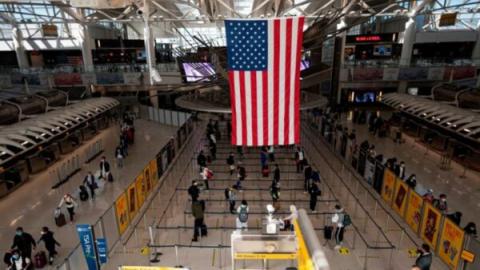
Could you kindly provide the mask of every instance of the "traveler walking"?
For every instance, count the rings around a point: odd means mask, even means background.
[[[246,200],[242,200],[241,205],[238,207],[237,211],[238,215],[236,221],[236,226],[237,230],[243,230],[247,231],[248,229],[248,217],[249,209],[248,204]]]
[[[344,210],[340,205],[335,205],[335,213],[332,217],[332,224],[334,224],[336,228],[335,231],[335,236],[336,244],[335,248],[336,250],[340,249],[343,242],[343,238],[345,229],[344,222],[345,215]]]
[[[234,175],[233,174],[235,170],[235,158],[233,153],[231,151],[230,153],[226,161],[226,162],[229,167],[230,175]]]
[[[209,149],[210,150],[211,160],[215,160],[216,158],[217,147],[216,144],[210,144]]]
[[[77,204],[73,197],[69,194],[65,194],[61,200],[58,206],[58,208],[61,208],[65,203],[65,206],[69,214],[70,222],[73,223],[75,214],[75,208],[77,205]]]
[[[309,184],[308,192],[310,196],[310,209],[314,214],[316,211],[316,206],[318,198],[318,196],[321,196],[321,192],[317,185],[313,182],[311,181]]]
[[[262,147],[260,154],[260,158],[261,166],[260,168],[261,170],[265,168],[267,165],[268,158],[267,153],[265,149],[265,148]]]
[[[12,252],[11,261],[11,266],[7,269],[10,270],[28,270],[33,269],[32,263],[30,257],[29,257],[24,254],[19,250],[15,250]]]
[[[99,188],[98,187],[98,185],[93,174],[89,171],[84,179],[84,180],[83,184],[87,187],[88,187],[90,192],[90,196],[92,200],[95,200],[95,189]]]
[[[11,249],[17,249],[23,257],[27,258],[31,258],[32,252],[32,248],[36,250],[36,243],[32,235],[24,231],[22,227],[18,227],[16,230],[16,233],[13,239],[13,242],[11,246]]]
[[[236,199],[236,195],[233,187],[228,187],[226,191],[227,201],[228,199],[229,205],[229,210],[231,214],[236,214],[235,209]]]
[[[275,164],[275,167],[273,175],[273,182],[276,184],[278,184],[280,180],[280,170],[278,164]]]
[[[51,264],[52,266],[55,255],[57,255],[56,246],[61,246],[59,242],[56,241],[54,237],[54,233],[50,231],[48,227],[43,227],[41,233],[41,237],[38,241],[39,244],[42,240],[44,242],[46,250],[48,251],[48,259],[50,266]]]
[[[124,154],[121,146],[120,145],[116,147],[115,154],[116,159],[117,163],[117,167],[119,168],[123,168],[123,164]]]
[[[279,201],[280,195],[279,185],[275,183],[273,183],[270,188],[270,194],[272,198],[272,204],[276,211],[279,210],[278,199]]]
[[[426,244],[422,244],[421,248],[420,248],[416,251],[420,254],[419,255],[415,262],[415,266],[419,268],[421,270],[430,270],[430,267],[432,263],[432,254],[430,251],[430,246],[429,246]]]
[[[108,171],[109,173],[110,171],[110,165],[108,161],[106,161],[106,157],[104,155],[101,160],[99,165],[100,169],[101,177],[105,178]]]
[[[194,218],[194,233],[192,241],[194,242],[198,241],[198,235],[202,236],[200,237],[207,236],[207,228],[204,222],[205,202],[203,201],[197,201],[199,200],[192,202],[192,214]]]
[[[305,159],[304,177],[304,192],[307,193],[309,188],[309,184],[312,176],[312,169],[311,167]]]
[[[192,202],[197,201],[199,197],[200,193],[200,189],[198,187],[198,183],[196,181],[192,181],[192,185],[188,188],[188,193],[191,198]]]
[[[204,152],[205,151],[201,150],[197,157],[197,164],[200,168],[201,170],[204,167],[206,167],[207,159],[205,155],[204,156]]]
[[[245,180],[246,176],[246,169],[242,166],[238,165],[237,168],[237,179],[238,179],[236,183],[235,187],[237,190],[241,190],[242,187],[241,182]]]
[[[275,153],[274,146],[272,145],[268,147],[268,153],[269,161],[271,162],[275,162]]]
[[[205,189],[208,190],[209,190],[209,180],[213,178],[213,172],[209,169],[210,168],[204,167],[200,175],[202,175],[201,176],[203,180],[205,185]]]
[[[299,172],[303,171],[304,161],[304,153],[302,148],[301,147],[297,147],[297,149],[295,153],[295,157],[296,163],[297,173],[301,173]]]

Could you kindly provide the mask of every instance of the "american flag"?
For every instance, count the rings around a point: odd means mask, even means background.
[[[299,112],[300,108],[300,65],[303,34],[304,17],[291,17],[287,18],[281,18],[257,20],[226,20],[225,24],[227,43],[228,65],[232,115],[232,144],[253,146],[297,144],[299,142],[300,122]]]

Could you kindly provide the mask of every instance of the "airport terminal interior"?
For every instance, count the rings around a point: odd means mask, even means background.
[[[480,223],[480,1],[470,0],[0,0],[0,258],[0,269],[15,270],[269,270],[480,270],[480,244],[475,226]]]

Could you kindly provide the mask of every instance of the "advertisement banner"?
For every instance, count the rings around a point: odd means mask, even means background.
[[[53,78],[54,82],[54,83],[56,86],[67,85],[82,85],[82,78],[80,73],[56,73]]]
[[[459,259],[463,245],[464,235],[464,231],[455,224],[449,219],[445,219],[445,220],[440,239],[439,246],[438,256],[452,269],[457,269]]]
[[[383,182],[385,167],[382,163],[383,162],[376,162],[375,167],[374,181],[373,186],[375,190],[378,194],[381,194],[382,189],[383,185]]]
[[[129,224],[128,201],[126,193],[122,193],[117,199],[115,203],[116,213],[117,222],[120,235],[122,235],[127,228]]]
[[[150,171],[150,167],[148,163],[146,167],[145,167],[143,172],[144,176],[145,194],[145,196],[146,198],[151,191],[153,186],[152,183]]]
[[[394,81],[398,80],[399,73],[399,69],[397,68],[384,68],[383,73],[383,80],[386,81]]]
[[[390,170],[386,169],[384,174],[384,178],[381,195],[384,200],[388,203],[390,204],[392,202],[395,184],[396,175]]]
[[[100,264],[104,264],[107,263],[107,243],[105,238],[98,238],[97,240],[96,238],[97,252]]]
[[[411,227],[414,232],[418,233],[422,217],[423,199],[420,195],[412,190],[411,189],[409,196],[409,198],[407,206],[407,210],[406,214],[405,219],[408,225]]]
[[[156,159],[152,159],[149,164],[150,170],[150,176],[152,183],[152,187],[156,187],[155,186],[158,180],[157,162],[157,160]]]
[[[132,220],[135,216],[137,212],[138,209],[137,204],[137,200],[136,183],[134,182],[132,183],[131,183],[127,190],[128,194],[128,211],[129,219]]]
[[[137,176],[135,183],[136,187],[137,201],[137,206],[139,210],[142,206],[145,200],[145,190],[144,177],[142,172],[141,174]]]
[[[94,238],[92,230],[92,226],[87,224],[79,224],[75,226],[78,234],[87,265],[89,270],[97,270],[98,268]]]
[[[359,174],[363,175],[365,171],[365,167],[367,156],[366,151],[362,150],[359,153],[358,159],[357,170]]]
[[[156,159],[157,175],[159,180],[163,174],[164,170],[163,172],[162,157],[162,155],[163,151],[162,150],[156,155]]]
[[[393,208],[400,216],[404,217],[405,213],[407,198],[409,188],[408,187],[400,178],[396,178],[396,186],[394,194],[393,205],[392,203]]]
[[[367,162],[366,160],[365,167],[364,178],[367,182],[369,185],[373,185],[373,181],[375,170],[375,159],[369,156],[368,158],[367,156]]]
[[[423,217],[421,231],[421,239],[424,240],[434,251],[436,248],[437,242],[439,234],[439,229],[442,216],[440,212],[434,206],[429,203],[428,202],[425,206],[424,216]]]

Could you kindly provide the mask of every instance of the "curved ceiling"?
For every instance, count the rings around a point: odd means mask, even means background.
[[[102,97],[104,98],[94,98],[79,102],[69,106],[33,117],[18,123],[3,127],[0,132],[0,165],[25,152],[49,141],[59,135],[72,130],[78,126],[115,107],[120,104],[116,99]]]
[[[480,142],[480,114],[464,109],[459,108],[446,104],[420,97],[406,94],[391,93],[389,94],[385,94],[382,100],[383,103],[401,111],[417,117],[440,127],[457,133],[458,134],[473,140]]]

